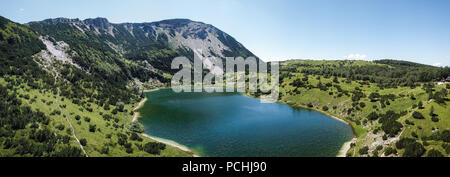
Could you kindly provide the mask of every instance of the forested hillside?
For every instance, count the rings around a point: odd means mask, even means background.
[[[344,61],[290,60],[281,63],[280,82],[281,86],[280,91],[281,102],[296,106],[319,110],[342,119],[349,123],[354,129],[357,139],[351,143],[351,149],[347,152],[346,156],[450,156],[450,150],[450,105],[449,95],[450,83],[438,82],[450,75],[450,67],[443,68],[396,60],[378,60],[373,62],[363,61]]]

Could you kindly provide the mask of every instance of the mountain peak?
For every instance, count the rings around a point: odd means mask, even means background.
[[[95,18],[90,18],[83,20],[84,23],[90,25],[91,25],[98,28],[105,29],[109,29],[107,28],[111,26],[111,24],[107,19],[102,17],[99,17]]]
[[[177,28],[183,27],[185,26],[194,24],[206,27],[208,25],[202,22],[193,21],[189,19],[183,19],[179,18],[181,19],[169,19],[153,22],[151,24],[162,27]]]
[[[81,21],[77,18],[73,19],[61,17],[57,17],[59,18],[55,18],[47,19],[43,20],[42,23],[47,24],[53,25],[59,23],[68,23],[79,22]]]

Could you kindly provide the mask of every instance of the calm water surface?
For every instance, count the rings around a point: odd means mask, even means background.
[[[172,140],[189,148],[197,154],[204,156],[278,156],[282,157],[291,156],[336,156],[343,144],[353,137],[351,127],[344,123],[319,112],[291,107],[285,104],[277,103],[260,103],[259,99],[247,97],[236,93],[174,93],[170,88],[146,93],[148,100],[140,110],[142,117],[139,121],[144,124],[147,134],[157,137]]]

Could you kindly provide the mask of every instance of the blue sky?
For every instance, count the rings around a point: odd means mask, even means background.
[[[186,18],[211,24],[233,36],[256,55],[266,61],[293,59],[359,59],[370,60],[386,58],[400,59],[433,65],[450,66],[450,1],[446,0],[289,0],[282,1],[268,0],[195,0],[188,1],[174,0],[157,1],[145,0],[64,0],[0,0],[0,15],[20,23],[58,17],[77,18],[107,17],[112,23],[131,22],[148,22],[174,18]]]

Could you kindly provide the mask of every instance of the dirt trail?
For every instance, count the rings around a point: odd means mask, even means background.
[[[65,117],[66,119],[69,124],[69,125],[72,130],[72,135],[80,146],[83,152],[86,157],[89,157],[84,148],[81,144],[79,140],[76,135],[75,130],[70,120],[66,115]],[[57,96],[55,99],[55,102],[58,108],[61,112],[62,113],[63,111],[60,106],[58,101],[58,97]],[[56,84],[57,79],[58,75],[58,72],[55,72],[55,78],[54,76],[55,82],[55,86]],[[60,91],[60,90],[61,89],[57,88],[57,94],[59,97]]]

